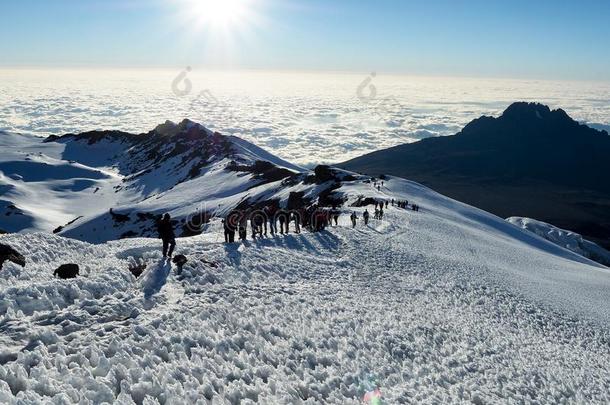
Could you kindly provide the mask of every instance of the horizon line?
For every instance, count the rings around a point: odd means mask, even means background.
[[[477,75],[469,73],[441,73],[392,70],[360,69],[345,69],[285,68],[241,67],[226,67],[202,66],[197,64],[156,66],[124,65],[108,65],[100,66],[80,64],[72,65],[31,65],[21,64],[13,65],[0,63],[0,71],[122,71],[182,71],[188,66],[194,71],[221,73],[237,73],[241,72],[258,73],[271,73],[288,74],[292,73],[313,74],[369,75],[373,71],[379,76],[395,76],[421,78],[432,78],[490,80],[533,81],[558,82],[571,82],[610,83],[610,79],[603,79],[556,77],[544,77],[520,75],[513,76],[500,74],[483,74]]]

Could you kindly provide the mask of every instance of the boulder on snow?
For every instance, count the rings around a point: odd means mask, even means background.
[[[79,266],[76,264],[71,263],[67,264],[64,264],[57,268],[53,273],[54,277],[58,277],[62,279],[67,279],[76,278],[79,274]]]
[[[26,260],[24,256],[8,245],[0,244],[0,269],[1,269],[5,261],[9,261],[21,266],[24,267],[26,263]]]
[[[139,278],[146,269],[148,264],[144,263],[137,263],[129,266],[129,270],[131,273],[135,278]]]
[[[371,197],[369,197],[359,196],[357,200],[350,205],[353,207],[365,207],[370,205],[374,205],[378,203],[379,199]]]
[[[185,255],[179,254],[181,255],[176,255],[172,260],[173,263],[177,265],[178,271],[181,271],[183,267],[187,262],[188,261]]]
[[[172,260],[172,261],[176,266],[178,271],[177,272],[178,274],[182,274],[182,269],[188,260],[187,260],[185,255],[176,255]]]
[[[333,171],[331,167],[327,165],[319,165],[314,168],[315,178],[317,183],[322,183],[327,181],[334,180],[335,178]]]

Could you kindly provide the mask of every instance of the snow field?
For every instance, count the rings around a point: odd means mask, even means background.
[[[367,380],[378,380],[385,403],[607,403],[610,399],[608,308],[609,271],[571,253],[532,236],[499,219],[439,196],[417,185],[395,180],[384,191],[388,196],[403,193],[423,208],[419,213],[389,207],[385,219],[352,230],[346,212],[339,225],[321,233],[281,236],[231,245],[219,243],[220,223],[213,222],[203,236],[178,240],[177,253],[187,254],[189,261],[181,274],[161,260],[158,240],[134,239],[94,245],[44,234],[6,235],[0,239],[26,254],[29,263],[23,271],[7,263],[1,272],[0,302],[7,307],[0,310],[0,401],[4,403],[237,404],[361,403]],[[80,263],[83,276],[75,281],[52,280],[52,269],[65,262]],[[149,263],[149,270],[136,282],[126,268],[137,259]],[[369,185],[355,185],[348,193],[370,194]]]

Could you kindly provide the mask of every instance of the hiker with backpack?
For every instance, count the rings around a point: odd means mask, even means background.
[[[171,258],[176,245],[175,236],[170,214],[167,212],[159,222],[158,227],[159,238],[160,237],[162,241],[162,250],[163,258],[167,258],[168,256]]]
[[[370,215],[367,208],[366,210],[365,208],[365,210],[363,214],[364,224],[367,225],[368,225],[369,219],[369,215]]]
[[[356,226],[356,222],[358,218],[356,213],[355,211],[351,214],[350,218],[352,223],[352,227],[355,228]]]
[[[263,229],[264,217],[262,213],[258,211],[253,211],[250,216],[251,229],[252,233],[252,240],[256,239],[256,238],[257,233],[261,239],[263,234]]]
[[[223,221],[224,231],[225,243],[233,243],[235,240],[235,234],[237,230],[239,223],[239,213],[236,211],[231,211],[227,217]]]

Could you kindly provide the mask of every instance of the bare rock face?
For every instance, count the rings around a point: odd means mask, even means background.
[[[1,269],[5,261],[9,261],[21,266],[24,267],[26,263],[26,260],[24,256],[8,245],[0,244],[0,269]]]

